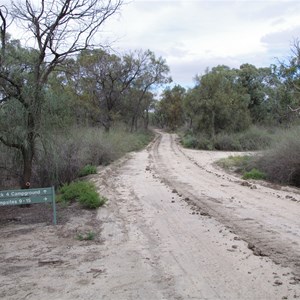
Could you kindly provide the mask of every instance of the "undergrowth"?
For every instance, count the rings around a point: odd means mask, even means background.
[[[223,158],[217,161],[216,164],[221,167],[228,171],[231,171],[243,174],[244,173],[249,170],[249,166],[252,160],[252,156],[248,155],[238,156],[240,155],[236,155],[234,156],[230,156],[226,158]]]
[[[257,158],[255,162],[255,166],[260,170],[266,174],[268,180],[279,183],[284,184],[292,185],[300,187],[300,127],[295,127],[295,128],[283,131],[278,135],[271,148],[267,151],[263,152],[263,154]]]
[[[223,132],[211,137],[204,133],[193,134],[190,132],[181,135],[181,142],[184,147],[196,149],[211,150],[234,151],[247,151],[260,150],[268,148],[271,144],[273,139],[273,134],[266,129],[253,126],[247,130],[242,132],[234,133],[227,133]]]
[[[97,128],[75,128],[65,133],[59,133],[54,137],[50,137],[42,143],[37,154],[34,162],[34,166],[32,183],[37,186],[49,186],[53,185],[58,187],[66,183],[70,183],[79,176],[84,176],[92,173],[96,173],[95,166],[103,165],[107,165],[131,151],[136,151],[141,149],[150,142],[153,137],[152,133],[148,132],[137,132],[131,133],[122,128],[112,129],[108,134],[101,129]]]
[[[91,174],[95,174],[97,173],[97,169],[96,166],[93,166],[89,164],[85,166],[80,170],[79,175],[79,177],[83,177]]]
[[[270,148],[247,158],[244,156],[236,156],[223,159],[216,163],[223,168],[236,171],[243,175],[243,179],[264,179],[276,183],[300,187],[300,126],[292,128],[278,131],[272,138],[273,141]]]

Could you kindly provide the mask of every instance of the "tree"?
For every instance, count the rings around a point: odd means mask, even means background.
[[[179,85],[175,85],[172,89],[169,88],[164,90],[160,101],[158,107],[158,111],[157,113],[163,121],[165,126],[166,126],[172,130],[175,130],[177,127],[182,125],[184,121],[184,114],[183,105],[185,94],[185,89]]]
[[[205,75],[196,77],[196,85],[194,89],[189,92],[189,96],[186,101],[192,101],[190,104],[185,102],[185,107],[189,107],[189,114],[191,114],[194,109],[195,115],[194,119],[198,121],[193,123],[193,128],[197,131],[204,131],[208,133],[212,139],[216,134],[225,131],[240,131],[248,127],[250,122],[248,107],[249,96],[241,91],[237,82],[237,71],[225,66],[217,66],[210,71],[208,70]]]
[[[11,16],[15,22],[19,22],[28,30],[32,43],[32,48],[24,48],[19,44],[9,40],[7,33],[8,18],[4,6],[0,6],[1,32],[0,80],[2,111],[3,116],[8,116],[11,102],[18,103],[20,118],[22,120],[20,134],[12,139],[8,132],[1,130],[0,135],[0,141],[8,147],[16,148],[21,153],[23,162],[23,169],[21,183],[21,187],[26,189],[30,184],[33,161],[39,137],[42,120],[42,107],[45,100],[45,91],[50,74],[63,64],[67,57],[93,46],[93,39],[98,30],[108,18],[118,11],[122,4],[122,0],[111,1],[83,0],[74,1],[70,0],[41,0],[38,6],[33,1],[27,0],[11,4]]]
[[[270,99],[269,98],[269,90],[270,84],[271,68],[257,68],[253,65],[249,64],[243,64],[238,71],[238,81],[244,89],[246,93],[250,96],[250,100],[248,106],[250,112],[251,118],[253,123],[262,123],[267,116],[267,103]]]
[[[108,133],[114,121],[122,109],[122,101],[136,78],[140,75],[141,65],[142,62],[134,58],[133,54],[126,54],[122,56],[119,56],[100,49],[95,49],[93,50],[85,51],[80,54],[77,60],[79,68],[79,76],[76,80],[79,82],[81,91],[98,106],[100,114],[100,122]]]
[[[148,112],[153,99],[153,95],[151,91],[154,87],[170,81],[168,76],[169,68],[162,58],[156,58],[153,52],[149,50],[145,51],[135,51],[119,56],[100,49],[93,49],[95,50],[84,51],[78,56],[77,63],[79,67],[78,76],[73,79],[79,83],[78,89],[82,93],[82,97],[86,95],[87,99],[91,99],[98,105],[100,114],[100,121],[104,128],[108,132],[114,121],[119,117],[127,123],[132,131],[137,129],[139,119],[143,117],[144,123],[144,127],[148,127]]]
[[[143,115],[146,110],[146,118],[148,119],[149,106],[142,105],[144,100],[150,105],[149,97],[147,97],[153,88],[159,86],[163,84],[169,83],[173,80],[168,75],[169,71],[169,67],[167,66],[166,62],[162,57],[156,58],[154,52],[148,50],[144,52],[141,51],[137,52],[136,62],[137,60],[140,65],[139,76],[133,81],[132,88],[134,93],[134,97],[128,98],[133,102],[131,106],[133,108],[130,112],[131,126],[130,124],[131,132],[137,129],[139,117]]]
[[[281,88],[281,95],[280,102],[281,110],[283,118],[290,122],[294,119],[299,117],[298,110],[300,106],[300,40],[295,40],[293,45],[291,49],[291,54],[290,58],[286,61],[279,62],[279,67],[276,68],[275,71],[280,81],[284,85]]]

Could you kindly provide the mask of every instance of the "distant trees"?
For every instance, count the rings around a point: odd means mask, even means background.
[[[170,81],[168,76],[169,68],[161,57],[156,58],[154,53],[149,50],[145,51],[135,51],[119,56],[100,49],[82,51],[73,62],[73,67],[66,69],[65,80],[73,89],[74,95],[82,101],[89,102],[98,113],[94,117],[94,122],[100,122],[108,133],[115,121],[122,120],[127,124],[131,131],[138,129],[138,120],[143,119],[144,128],[148,126],[148,113],[153,101],[153,95],[151,91],[153,88]]]
[[[173,129],[185,123],[185,128],[195,133],[204,133],[213,140],[216,135],[223,132],[230,133],[243,131],[251,125],[261,125],[276,126],[280,125],[289,126],[299,114],[300,108],[300,47],[297,41],[293,47],[292,56],[287,62],[263,68],[258,68],[250,64],[242,64],[238,70],[222,65],[215,67],[201,75],[195,76],[195,87],[185,90],[179,86],[165,90],[162,94],[160,102],[156,104],[155,119],[158,126],[166,126]],[[180,98],[177,94],[181,89]]]

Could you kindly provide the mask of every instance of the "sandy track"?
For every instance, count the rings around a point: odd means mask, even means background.
[[[181,148],[175,141],[175,135],[169,135],[163,134],[156,140],[153,151],[153,164],[155,168],[168,183],[176,188],[182,195],[188,195],[192,202],[203,211],[214,217],[238,234],[243,239],[256,246],[255,253],[271,257],[274,261],[283,265],[292,267],[296,273],[300,276],[300,199],[299,190],[289,188],[278,190],[264,186],[256,182],[247,182],[227,174],[223,171],[212,166],[213,161],[222,157],[234,154],[223,152],[194,151]],[[168,161],[174,162],[171,166]]]
[[[298,281],[299,245],[299,195],[295,189],[275,190],[253,183],[243,186],[241,180],[214,167],[212,163],[216,158],[230,154],[186,150],[177,145],[175,135],[160,133],[148,148],[102,170],[91,179],[97,184],[99,191],[110,199],[109,203],[99,210],[97,218],[103,224],[100,242],[75,242],[69,231],[77,226],[76,222],[84,223],[84,215],[65,226],[45,227],[38,226],[28,234],[11,236],[7,233],[23,229],[15,226],[4,230],[5,243],[0,245],[0,257],[4,259],[0,264],[0,299],[103,299],[116,300],[143,299],[147,300],[178,299],[294,299],[300,297],[300,286]],[[40,258],[50,260],[54,258],[62,260],[60,264],[36,266]],[[16,273],[9,264],[13,260]],[[30,256],[30,252],[35,252],[35,257]],[[7,271],[1,273],[3,266]]]

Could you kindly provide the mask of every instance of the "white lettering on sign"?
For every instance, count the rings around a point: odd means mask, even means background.
[[[7,200],[5,201],[0,201],[0,206],[13,205],[18,205],[19,204],[17,200]]]
[[[11,192],[11,196],[16,197],[24,197],[34,195],[40,195],[40,192],[42,191],[38,190],[36,191],[25,191]]]

